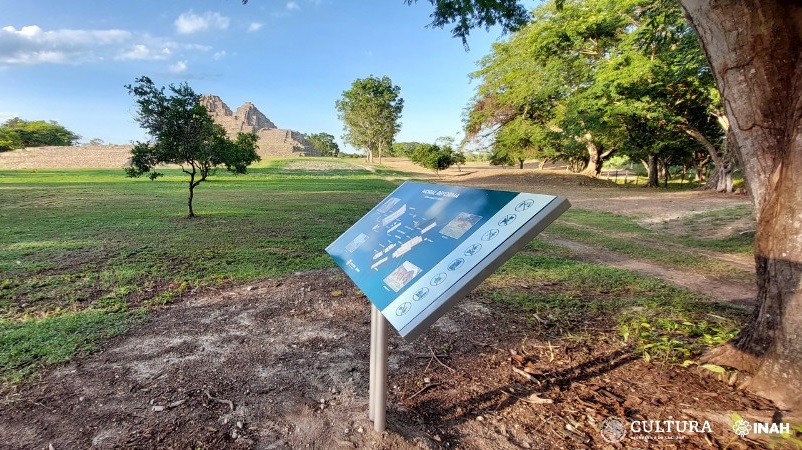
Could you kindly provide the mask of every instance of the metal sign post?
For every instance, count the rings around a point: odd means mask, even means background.
[[[435,321],[571,206],[563,197],[537,194],[489,190],[432,184],[405,182],[325,249],[372,302],[371,329],[369,416],[378,432],[385,430],[387,388],[386,384],[388,356],[387,337],[388,321],[405,340],[413,340],[421,334]]]
[[[372,305],[371,330],[371,346],[370,353],[371,357],[369,399],[369,419],[374,422],[374,430],[377,432],[384,432],[386,425],[387,374],[388,356],[388,338],[387,322],[379,311]]]

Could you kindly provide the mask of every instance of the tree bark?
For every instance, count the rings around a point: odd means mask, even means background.
[[[584,136],[585,144],[588,154],[588,163],[582,173],[591,177],[598,178],[602,169],[604,161],[613,153],[613,149],[603,152],[599,145],[598,146],[589,132]]]
[[[193,209],[193,205],[194,189],[195,185],[194,180],[195,176],[194,171],[189,175],[191,176],[189,186],[188,202],[189,214],[190,219],[195,216]]]
[[[658,172],[658,164],[657,166],[658,159],[656,155],[650,154],[646,161],[642,161],[647,170],[647,180],[646,187],[659,187]]]
[[[758,304],[749,324],[732,343],[738,354],[720,352],[719,362],[736,361],[736,367],[752,372],[749,387],[787,408],[802,408],[802,260],[802,170],[802,14],[802,4],[777,0],[679,0],[697,31],[714,73],[737,145],[736,153],[743,169],[749,191],[753,199],[757,224],[755,251],[758,291]]]

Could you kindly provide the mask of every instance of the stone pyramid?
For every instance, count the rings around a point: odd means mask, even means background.
[[[320,152],[313,148],[311,143],[299,132],[287,129],[280,129],[262,113],[250,102],[246,102],[234,112],[217,96],[208,94],[201,97],[200,102],[205,107],[214,120],[224,128],[230,137],[235,137],[238,132],[254,132],[258,138],[258,148],[257,153],[262,157],[313,156],[321,156]]]

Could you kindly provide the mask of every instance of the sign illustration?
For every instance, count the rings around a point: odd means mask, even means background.
[[[405,339],[414,339],[450,307],[488,276],[524,245],[571,206],[566,199],[557,196],[468,188],[406,181],[325,249],[390,323]]]

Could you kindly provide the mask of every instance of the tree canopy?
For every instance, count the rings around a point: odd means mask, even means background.
[[[28,147],[53,146],[70,146],[75,144],[80,138],[80,136],[70,131],[55,121],[27,121],[17,118],[13,118],[8,120],[0,126],[0,151],[5,151]]]
[[[605,160],[617,152],[647,163],[652,184],[656,184],[657,165],[684,158],[690,160],[709,147],[716,152],[721,148],[725,131],[716,119],[720,106],[714,82],[700,48],[678,5],[658,0],[648,2],[628,0],[568,0],[558,4],[549,1],[532,11],[532,22],[505,41],[494,44],[492,53],[481,60],[479,69],[472,75],[480,81],[474,101],[468,109],[466,131],[470,136],[493,137],[492,162],[510,164],[532,158],[544,160],[562,159],[591,176],[597,176]]]
[[[416,164],[431,170],[436,174],[454,165],[458,160],[464,164],[464,157],[460,158],[456,156],[452,148],[446,145],[441,146],[436,144],[424,144],[416,148],[409,156],[410,160]]]
[[[337,100],[335,104],[339,119],[343,121],[345,134],[343,138],[345,142],[365,151],[367,160],[372,161],[374,152],[378,152],[379,162],[381,162],[382,151],[389,151],[396,135],[400,130],[401,125],[400,120],[404,102],[400,95],[400,87],[393,85],[389,77],[385,76],[381,78],[370,76],[363,79],[358,79],[353,82],[350,89],[343,92],[341,99]]]
[[[190,176],[188,204],[190,217],[194,217],[193,203],[194,189],[220,166],[235,174],[247,173],[247,166],[260,159],[256,152],[257,137],[252,133],[239,133],[234,140],[228,138],[223,127],[214,122],[204,106],[199,103],[200,97],[185,83],[169,86],[169,93],[165,93],[165,87],[157,88],[150,78],[144,76],[137,79],[135,84],[125,86],[136,99],[137,107],[136,120],[152,139],[147,142],[136,142],[132,150],[132,156],[126,172],[131,178],[146,175],[153,180],[162,175],[156,168],[161,164],[178,164],[182,171]]]
[[[310,142],[314,148],[321,152],[322,156],[330,156],[337,157],[340,150],[338,145],[335,140],[335,136],[330,134],[321,132],[322,133],[313,133],[305,136]]]

